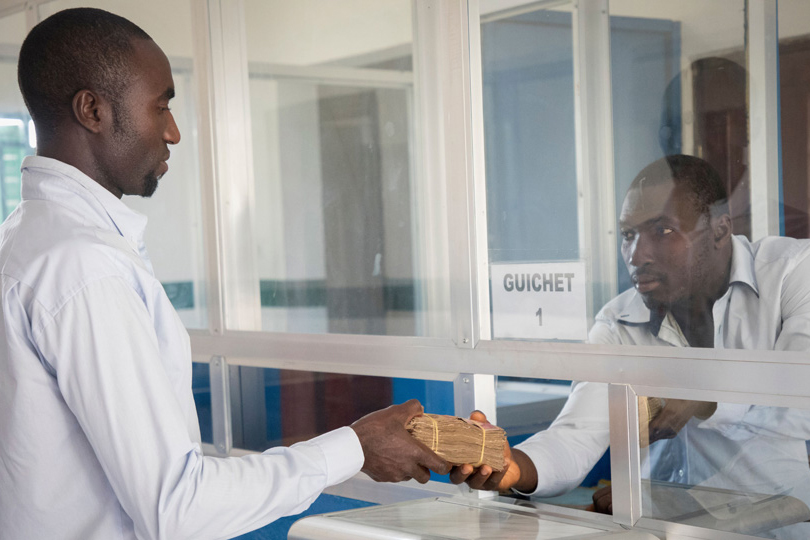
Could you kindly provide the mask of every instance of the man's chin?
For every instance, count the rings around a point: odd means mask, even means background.
[[[650,293],[641,293],[637,293],[641,296],[644,303],[647,308],[652,312],[658,312],[666,309],[668,303],[665,301],[655,297]]]
[[[150,176],[145,178],[143,190],[142,197],[147,198],[151,197],[155,192],[158,186],[159,181],[159,177],[155,176]]]

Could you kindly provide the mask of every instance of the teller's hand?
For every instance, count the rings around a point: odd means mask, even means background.
[[[658,440],[674,438],[693,416],[704,420],[715,413],[717,403],[711,402],[696,401],[673,399],[668,399],[658,415],[649,422],[649,440],[650,444]]]
[[[605,514],[612,514],[612,493],[611,486],[607,486],[597,490],[592,497],[593,504],[588,507],[587,510]]]
[[[450,474],[450,481],[455,484],[466,483],[473,489],[505,492],[513,488],[527,492],[534,491],[536,484],[536,472],[532,463],[524,453],[510,448],[508,442],[504,442],[504,450],[505,466],[503,471],[494,471],[488,464],[475,468],[471,463],[453,467]],[[486,416],[478,410],[471,414],[470,419],[475,421],[487,423]],[[522,477],[528,476],[528,482],[532,484],[527,486],[527,479]],[[526,475],[527,469],[532,474]]]

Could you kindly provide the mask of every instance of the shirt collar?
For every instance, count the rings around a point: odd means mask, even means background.
[[[732,236],[732,256],[729,280],[729,285],[738,284],[744,284],[750,287],[755,294],[759,295],[755,272],[754,256],[750,244],[744,236]],[[648,325],[652,334],[658,336],[662,324],[666,317],[667,313],[652,313],[645,305],[642,297],[637,291],[633,291],[633,295],[623,308],[617,318],[617,322],[632,326]]]
[[[743,236],[732,236],[732,259],[729,282],[730,284],[739,283],[744,284],[749,286],[758,297],[759,295],[758,286],[756,278],[754,257],[750,242]]]
[[[148,217],[133,210],[102,186],[75,167],[54,159],[41,156],[28,156],[23,159],[22,168],[23,173],[21,195],[23,200],[31,200],[42,199],[60,202],[59,191],[65,189],[81,198],[96,211],[96,216],[107,228],[114,228],[124,237],[137,243],[142,241]]]

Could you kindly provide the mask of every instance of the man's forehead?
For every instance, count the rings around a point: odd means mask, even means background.
[[[646,178],[642,178],[627,191],[621,211],[620,221],[624,224],[634,225],[665,216],[674,216],[675,208],[675,203],[685,195],[682,189],[678,189],[673,179],[650,181]]]
[[[145,39],[135,39],[133,42],[133,76],[138,79],[145,79],[160,88],[160,92],[166,92],[174,87],[170,65],[168,59],[163,51],[154,41]]]

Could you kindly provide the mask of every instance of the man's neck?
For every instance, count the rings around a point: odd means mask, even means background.
[[[695,347],[714,347],[714,321],[713,310],[715,302],[724,296],[729,288],[731,257],[729,257],[724,269],[714,274],[718,277],[715,284],[710,284],[706,289],[712,292],[691,297],[682,303],[670,305],[670,311],[680,327],[690,346]]]
[[[714,339],[713,302],[706,299],[702,301],[694,301],[685,306],[671,306],[670,311],[678,324],[690,347],[701,347],[710,348],[714,347]]]

